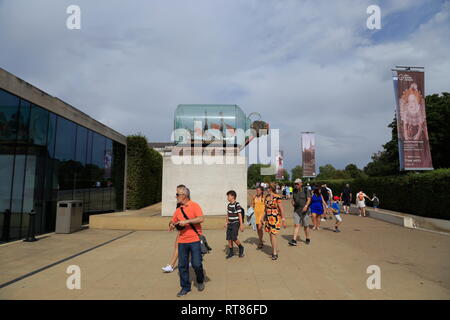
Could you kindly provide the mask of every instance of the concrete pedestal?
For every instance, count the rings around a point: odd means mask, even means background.
[[[208,164],[203,161],[199,164],[189,163],[178,164],[172,161],[171,156],[168,155],[163,157],[162,198],[162,216],[172,216],[176,208],[176,187],[181,184],[187,185],[191,192],[191,199],[196,202],[202,207],[204,215],[225,215],[227,202],[226,192],[230,190],[236,191],[237,195],[237,200],[246,211],[247,207],[247,162],[245,157],[238,155],[234,155],[232,160],[233,164]]]

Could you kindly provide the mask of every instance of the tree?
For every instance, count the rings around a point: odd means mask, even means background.
[[[355,164],[350,164],[346,166],[344,170],[345,175],[353,179],[362,177],[364,175],[363,171],[358,168]]]
[[[327,164],[327,165],[319,167],[319,173],[317,177],[317,179],[333,179],[336,173],[336,169],[330,164]]]
[[[450,93],[444,92],[441,97],[437,94],[426,96],[427,124],[429,135],[431,153],[433,161],[433,165],[435,169],[440,168],[450,168],[450,122]]]
[[[433,161],[433,165],[435,169],[442,168],[450,168],[450,148],[448,147],[450,143],[450,93],[445,92],[441,95],[435,94],[426,97],[426,113],[430,147]],[[383,145],[383,150],[373,154],[371,162],[364,168],[364,172],[370,176],[382,176],[404,174],[404,172],[399,171],[398,139],[397,130],[397,121],[395,116],[394,119],[388,126],[392,131],[392,137],[390,141]]]
[[[291,172],[291,180],[294,181],[297,179],[299,179],[303,178],[303,170],[302,166],[298,165],[292,169]]]
[[[162,156],[156,151],[149,147],[146,137],[139,135],[127,136],[127,209],[139,209],[160,201],[161,195],[162,179]]]
[[[261,175],[261,169],[264,168],[268,168],[269,166],[270,165],[258,164],[251,164],[248,168],[247,177],[248,187],[253,187],[258,182],[267,182],[274,181],[275,179],[275,175]]]
[[[282,169],[283,171],[283,179],[284,181],[288,181],[290,180],[290,176],[288,171],[286,169]]]
[[[382,146],[384,150],[373,154],[372,157],[372,161],[364,169],[365,173],[370,176],[384,176],[400,174],[399,173],[398,141],[397,124],[396,116],[394,119],[388,126],[391,130],[392,134],[392,139]]]

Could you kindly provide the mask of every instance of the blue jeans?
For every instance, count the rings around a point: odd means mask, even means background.
[[[196,274],[197,283],[204,283],[204,275],[202,263],[202,257],[201,250],[200,241],[189,243],[179,243],[178,246],[179,263],[178,265],[180,277],[180,284],[182,288],[186,291],[191,291],[191,283],[189,279],[189,255],[191,255],[191,263],[194,270]]]

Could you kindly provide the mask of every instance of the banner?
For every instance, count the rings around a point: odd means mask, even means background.
[[[276,179],[280,180],[284,179],[284,175],[283,162],[284,162],[283,157],[283,151],[279,151],[277,156],[276,157]]]
[[[398,137],[399,157],[401,170],[433,170],[427,127],[426,118],[424,92],[424,72],[412,71],[402,71],[396,70],[393,76],[397,107],[396,110]]]
[[[307,177],[312,178],[316,177],[315,152],[315,137],[314,133],[306,132],[307,133],[302,133],[301,142],[302,153],[302,157],[303,177]]]

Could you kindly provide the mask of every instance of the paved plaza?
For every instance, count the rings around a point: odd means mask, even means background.
[[[308,246],[301,242],[298,247],[289,247],[287,243],[292,232],[291,227],[281,231],[279,257],[277,261],[271,261],[268,239],[266,234],[266,247],[261,251],[256,249],[257,237],[253,230],[247,228],[240,236],[247,250],[244,258],[225,259],[225,230],[209,230],[205,232],[214,251],[205,256],[204,263],[207,279],[205,292],[199,293],[194,285],[192,292],[184,299],[418,299],[450,299],[450,236],[424,231],[408,229],[369,218],[364,218],[352,215],[345,215],[341,233],[337,234],[331,231],[333,222],[323,222],[323,230],[313,232],[312,244]],[[33,243],[17,242],[0,246],[0,299],[175,299],[179,288],[178,270],[170,274],[163,274],[160,268],[169,262],[176,233],[161,231],[143,231],[95,230],[87,228],[72,234],[50,234]],[[369,290],[365,284],[369,275],[365,272],[370,264],[381,267],[381,290]],[[81,270],[81,289],[68,290],[66,286],[67,275],[66,270],[69,265],[78,265]]]

